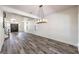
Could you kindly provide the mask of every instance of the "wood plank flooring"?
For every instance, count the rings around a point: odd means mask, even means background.
[[[23,32],[18,32],[20,33],[14,32],[16,33],[10,33],[10,37],[8,38],[6,38],[6,39],[2,48],[2,49],[1,53],[4,54],[78,54],[78,50],[77,47],[67,44],[57,41],[42,37],[32,34]]]

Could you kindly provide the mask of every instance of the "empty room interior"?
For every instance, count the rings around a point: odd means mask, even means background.
[[[79,9],[79,6],[77,5],[0,5],[0,54],[78,54],[79,49],[78,49],[79,47],[78,32],[79,34],[78,27],[79,29],[78,24],[79,26],[78,22],[79,12],[78,13]]]

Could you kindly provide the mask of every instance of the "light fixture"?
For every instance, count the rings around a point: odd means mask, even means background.
[[[13,19],[12,17],[11,21],[15,21],[17,19]]]
[[[11,21],[12,22],[16,22],[16,19],[12,18]]]
[[[43,23],[47,23],[47,19],[44,18],[44,16],[43,5],[41,5],[40,4],[38,13],[39,19],[37,20],[37,24]]]

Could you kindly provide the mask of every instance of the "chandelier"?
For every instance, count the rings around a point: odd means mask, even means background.
[[[44,16],[43,5],[41,5],[40,4],[38,13],[39,19],[37,20],[37,24],[43,23],[47,23],[47,19],[44,18]]]

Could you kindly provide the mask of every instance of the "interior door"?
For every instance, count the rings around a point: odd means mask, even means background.
[[[10,29],[11,27],[11,32],[18,32],[18,24],[11,24]]]

